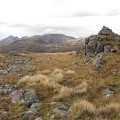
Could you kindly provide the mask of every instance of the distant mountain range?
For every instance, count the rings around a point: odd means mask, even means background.
[[[37,35],[30,37],[24,37],[20,38],[12,36],[10,36],[0,41],[0,52],[21,52],[25,51],[32,52],[58,52],[73,51],[79,49],[82,44],[83,46],[84,40],[85,39],[81,38],[77,39],[73,37],[64,35],[65,34],[47,34],[43,35]]]

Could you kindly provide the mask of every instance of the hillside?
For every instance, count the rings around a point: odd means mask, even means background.
[[[0,49],[1,52],[19,52],[23,51],[36,52],[58,52],[73,51],[79,49],[81,42],[83,45],[83,41],[80,40],[78,40],[75,38],[61,34],[48,34],[44,35],[38,35],[30,37],[22,37],[21,39],[11,43],[12,44],[9,44],[5,46]],[[79,41],[79,44],[78,42]]]
[[[11,35],[12,36],[8,36],[8,37],[1,40],[0,43],[0,47],[4,47],[9,45],[14,42],[20,40],[18,37],[15,37]]]
[[[85,46],[84,50],[79,53],[73,52],[46,53],[23,52],[16,55],[1,53],[0,56],[0,79],[0,120],[120,120],[120,41],[119,36],[110,29],[104,26],[98,34],[90,36],[85,40]]]

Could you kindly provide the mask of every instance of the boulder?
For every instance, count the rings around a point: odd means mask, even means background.
[[[51,120],[62,118],[64,118],[68,116],[69,114],[69,108],[64,104],[60,102],[52,102],[51,104],[55,106],[54,110],[53,108],[53,113],[51,117]]]
[[[26,91],[20,90],[16,90],[11,93],[10,97],[12,102],[14,103],[18,102],[22,102],[23,103],[29,107],[36,107],[32,105],[34,104],[32,103],[37,103],[39,102],[39,100],[34,90],[30,89],[32,90],[24,90]],[[38,104],[35,104],[36,105]]]
[[[38,111],[40,107],[40,103],[33,103],[30,107],[30,108],[25,114],[23,117],[23,120],[29,120],[31,118],[36,118],[37,117],[38,119],[39,116]],[[41,118],[40,120],[42,120]]]
[[[95,70],[100,71],[103,67],[105,62],[104,53],[100,53],[98,54],[97,54],[94,60],[93,65]]]
[[[109,35],[113,34],[112,30],[105,26],[103,26],[102,30],[99,30],[101,31],[97,34],[102,35]]]

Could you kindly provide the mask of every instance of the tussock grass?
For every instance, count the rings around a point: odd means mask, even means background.
[[[75,87],[62,87],[60,90],[58,95],[53,98],[55,99],[59,99],[71,96],[72,95],[79,94],[83,94],[87,92],[88,84],[85,82],[84,82],[79,85]]]
[[[50,87],[57,88],[55,87],[60,87],[62,86],[58,83],[63,80],[64,76],[64,71],[63,71],[60,69],[56,69],[50,73],[50,71],[48,70],[40,72],[37,72],[37,74],[33,76],[26,76],[19,80],[18,83],[18,84],[22,84],[23,83],[29,85],[27,86],[32,86],[41,84],[45,86]]]
[[[109,103],[108,105],[100,107],[96,110],[96,113],[99,115],[105,115],[116,114],[120,113],[120,104],[118,103]]]
[[[92,116],[98,120],[100,118],[104,118],[104,117],[108,120],[107,118],[110,118],[110,116],[114,116],[118,115],[116,116],[120,115],[120,104],[118,103],[110,103],[104,106],[95,107],[97,106],[92,103],[86,100],[83,100],[79,99],[81,100],[76,100],[71,106],[70,108],[71,116],[78,117],[84,115],[84,117],[90,117],[91,119],[91,115]]]
[[[73,116],[74,115],[83,115],[81,114],[86,113],[93,114],[94,115],[96,111],[96,107],[91,103],[86,100],[78,100],[74,102],[70,109],[70,110]]]

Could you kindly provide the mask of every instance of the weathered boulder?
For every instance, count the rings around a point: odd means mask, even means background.
[[[39,100],[34,90],[30,89],[32,90],[24,90],[26,91],[21,90],[17,90],[12,92],[10,96],[12,102],[14,103],[18,102],[22,102],[23,103],[29,107],[34,103],[38,103],[39,101]]]
[[[52,120],[56,120],[60,118],[66,118],[69,114],[69,108],[64,104],[60,102],[52,102],[51,104],[55,106],[54,110],[53,108],[53,113],[50,119]]]
[[[38,111],[40,107],[40,103],[33,103],[30,107],[30,108],[25,114],[23,117],[23,120],[29,120],[31,118],[38,118],[39,116]]]
[[[27,105],[30,106],[34,103],[38,103],[39,101],[39,100],[34,90],[28,90],[24,92],[23,93],[21,97],[21,102],[22,102]]]
[[[57,108],[56,107],[53,111],[53,114],[50,119],[52,120],[56,120],[62,118],[66,118],[69,114],[69,112],[67,111],[62,110]]]
[[[103,67],[105,62],[105,58],[104,53],[101,53],[97,54],[97,55],[94,60],[93,65],[95,70],[100,71]]]
[[[58,108],[63,110],[67,110],[66,111],[70,109],[64,104],[60,102],[53,102],[49,104],[53,105]]]
[[[101,31],[97,34],[102,35],[109,35],[113,34],[112,30],[105,26],[103,26],[102,30],[99,30]]]

